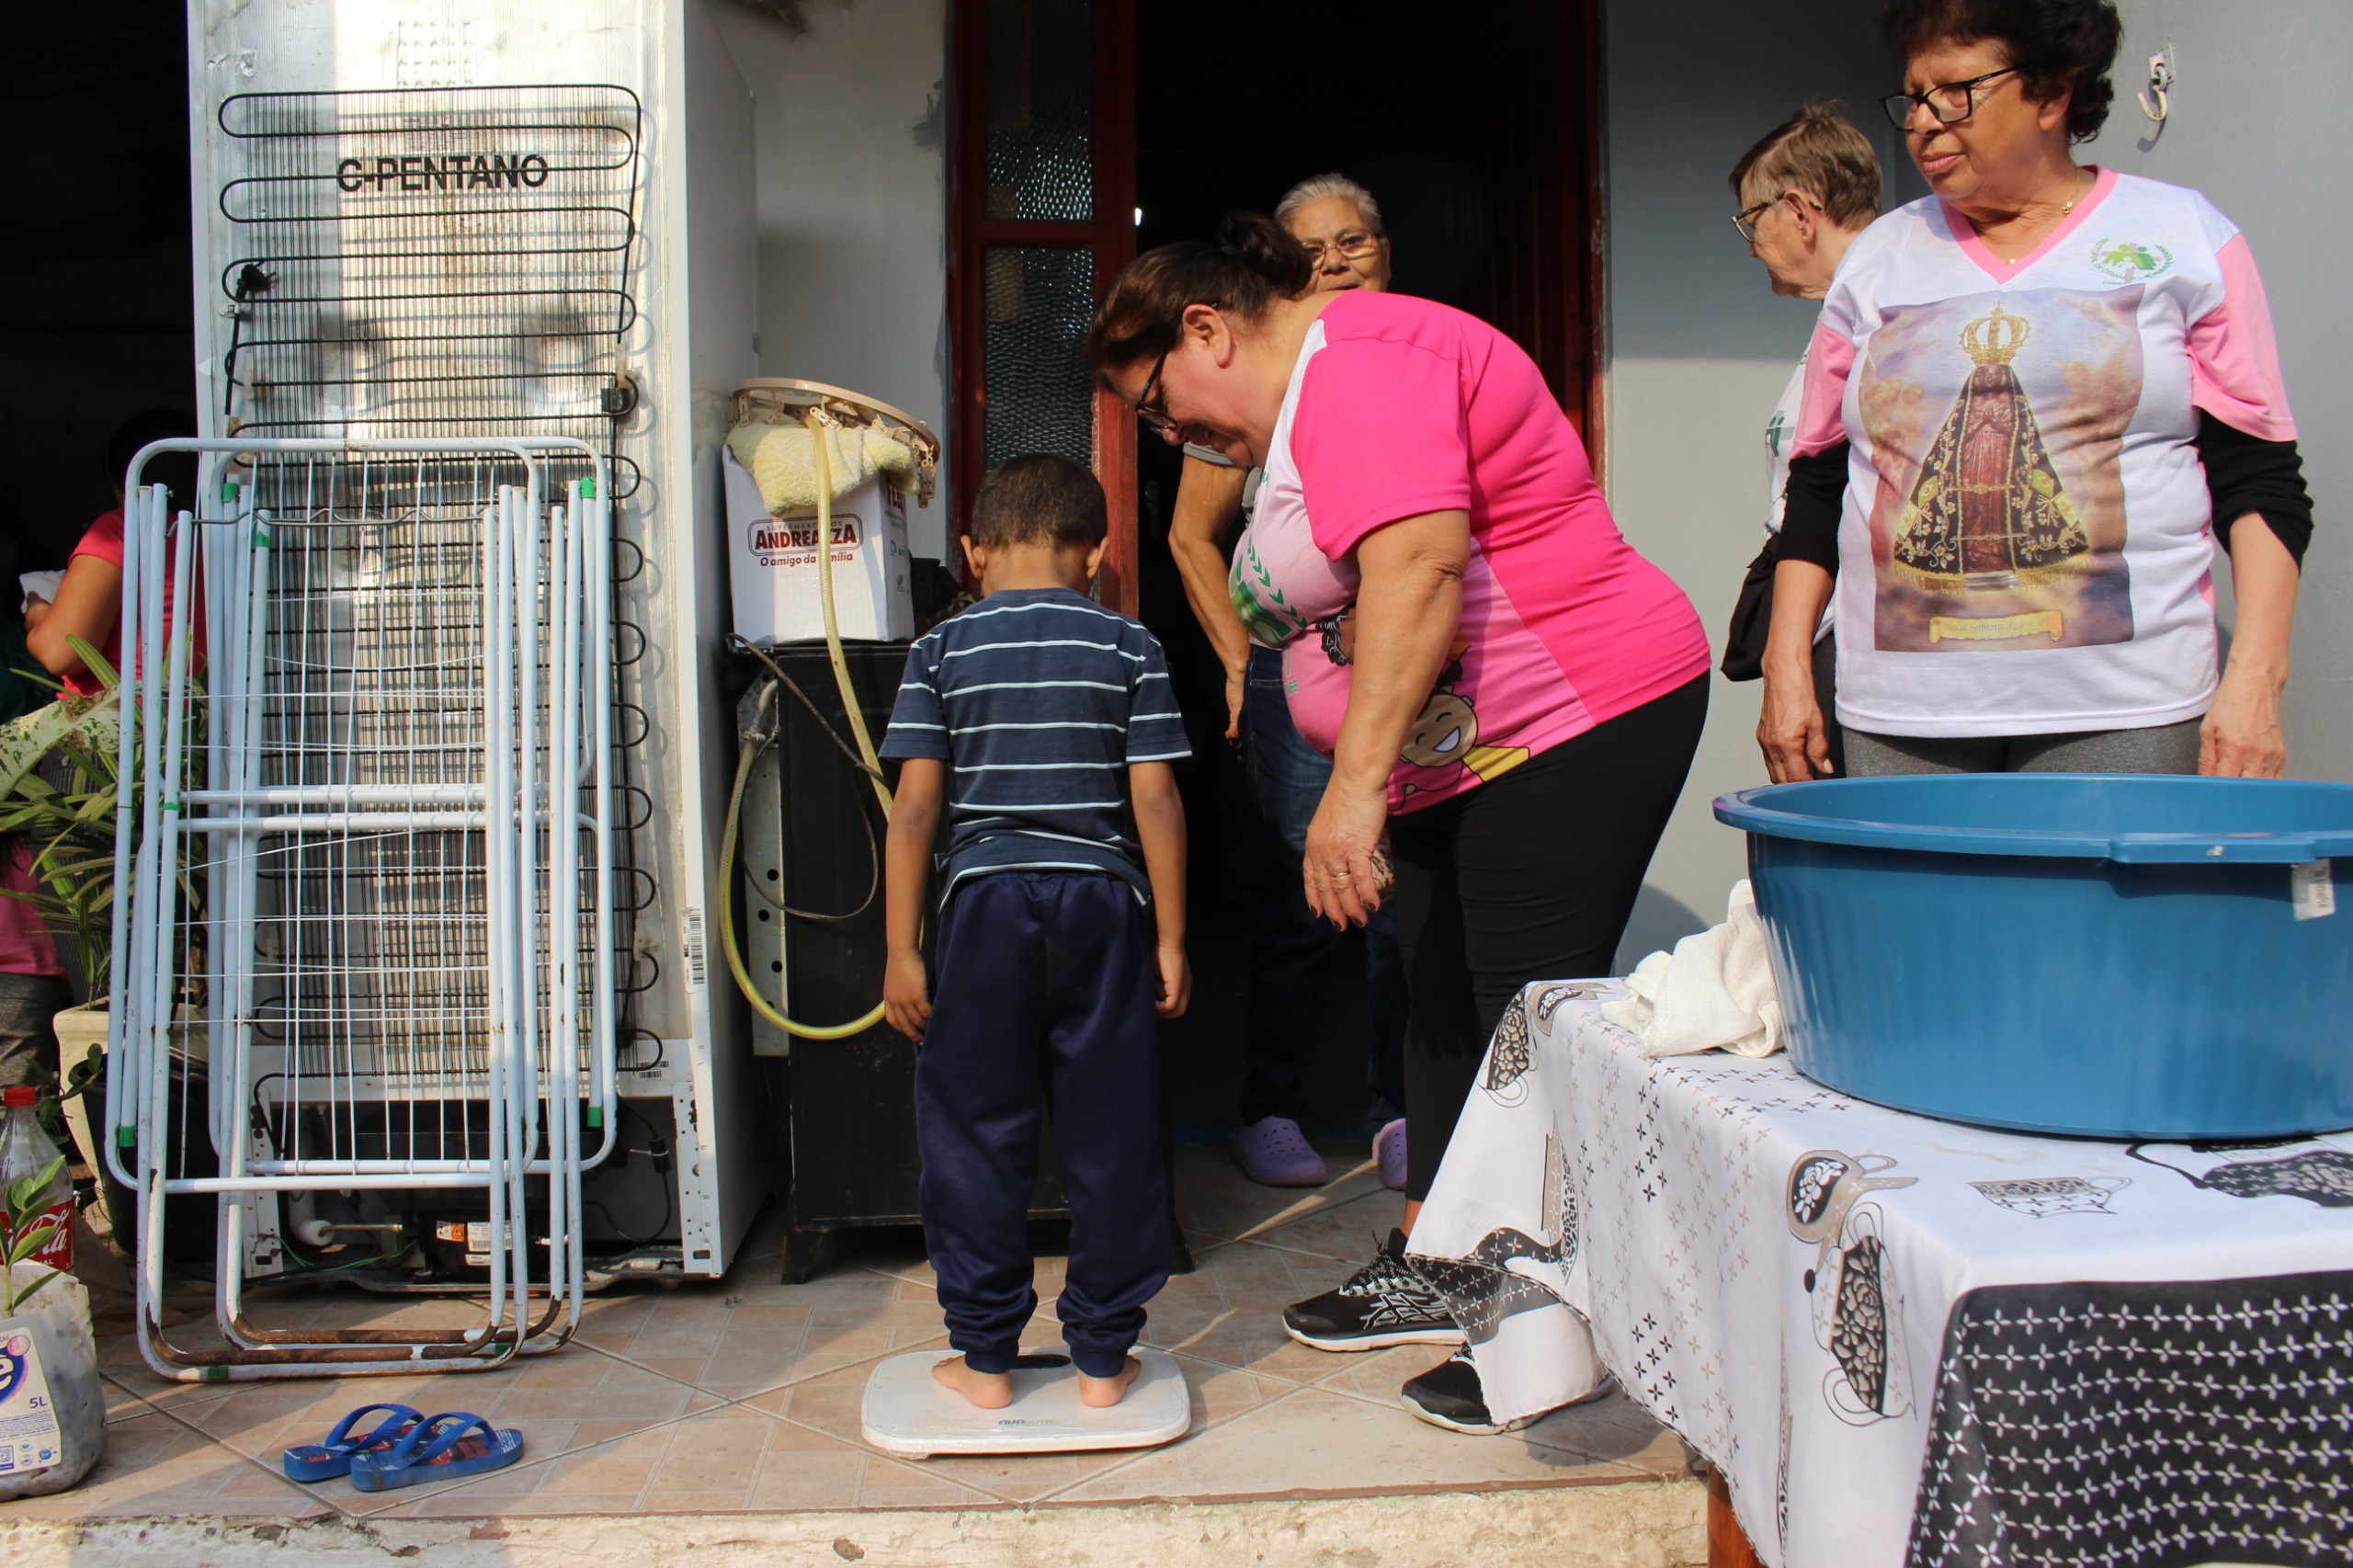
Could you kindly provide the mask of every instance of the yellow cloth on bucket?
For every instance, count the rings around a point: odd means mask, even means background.
[[[813,509],[818,503],[813,432],[801,425],[746,425],[731,431],[727,441],[738,462],[752,475],[771,517]],[[907,446],[879,430],[826,427],[832,499],[838,499],[881,472],[900,476],[903,489],[913,489],[916,456]]]

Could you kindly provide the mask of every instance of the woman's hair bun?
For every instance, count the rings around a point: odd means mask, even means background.
[[[1222,219],[1217,233],[1219,251],[1244,265],[1272,286],[1277,293],[1288,298],[1304,292],[1313,278],[1313,267],[1301,243],[1270,218],[1256,212],[1232,212]]]
[[[1177,343],[1181,315],[1193,303],[1204,303],[1248,322],[1261,320],[1277,301],[1304,294],[1313,281],[1314,268],[1304,247],[1273,220],[1254,212],[1228,215],[1219,225],[1216,243],[1176,242],[1142,254],[1124,269],[1096,312],[1084,349],[1089,368],[1107,387],[1113,369],[1166,353]]]

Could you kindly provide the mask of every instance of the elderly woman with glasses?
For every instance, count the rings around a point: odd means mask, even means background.
[[[1816,621],[1835,593],[1836,706],[1851,774],[2053,770],[2279,776],[2287,761],[2280,710],[2302,554],[2312,516],[2264,290],[2245,236],[2200,193],[2075,162],[2071,148],[2097,134],[2108,112],[2121,23],[2109,0],[1894,0],[1883,27],[1905,63],[1904,90],[1884,100],[1933,194],[1886,216],[1854,243],[1830,290],[1808,359],[1767,653],[1760,744],[1775,780],[1813,778],[1829,766],[1809,661]],[[2210,581],[2217,543],[2229,552],[2238,615],[2222,664]]]
[[[1849,245],[1879,214],[1882,180],[1880,162],[1869,140],[1839,114],[1836,103],[1815,100],[1768,133],[1741,157],[1728,177],[1739,209],[1732,218],[1734,228],[1764,267],[1775,294],[1817,301],[1824,298]],[[1764,547],[1751,563],[1737,598],[1722,667],[1728,679],[1757,679],[1771,617],[1772,586],[1778,563],[1790,461],[1804,382],[1806,360],[1802,356],[1765,427],[1768,483]],[[1815,690],[1834,767],[1841,755],[1840,737],[1830,711],[1835,693],[1835,645],[1826,616],[1816,635],[1812,656]]]
[[[1445,305],[1368,290],[1309,292],[1311,264],[1295,238],[1261,217],[1229,223],[1222,244],[1165,245],[1131,264],[1098,309],[1086,346],[1094,372],[1167,439],[1199,443],[1267,472],[1229,577],[1233,602],[1255,642],[1282,650],[1285,693],[1302,734],[1334,765],[1305,840],[1304,900],[1333,925],[1364,923],[1391,890],[1412,995],[1405,1057],[1408,1172],[1405,1224],[1352,1279],[1285,1312],[1291,1336],[1329,1351],[1463,1340],[1444,1300],[1405,1257],[1406,1240],[1508,998],[1533,979],[1604,974],[1684,780],[1705,718],[1710,653],[1694,608],[1675,584],[1626,543],[1597,486],[1581,442],[1528,355],[1491,325]],[[1463,1354],[1405,1385],[1409,1408],[1457,1430],[1492,1431],[1473,1363]]]
[[[1304,742],[1288,712],[1279,653],[1253,644],[1228,595],[1228,546],[1260,471],[1233,462],[1211,447],[1187,445],[1168,540],[1194,613],[1227,671],[1228,739],[1239,741],[1249,787],[1262,817],[1268,879],[1253,935],[1249,1006],[1243,1047],[1247,1066],[1228,1152],[1250,1179],[1271,1186],[1321,1186],[1329,1171],[1302,1129],[1307,1077],[1322,1039],[1328,977],[1341,935],[1312,911],[1302,896],[1300,872],[1308,828],[1331,775],[1331,763]],[[1390,244],[1372,193],[1340,174],[1324,174],[1302,182],[1284,194],[1274,214],[1309,259],[1312,291],[1384,290],[1391,281]],[[1403,1079],[1407,985],[1397,954],[1392,915],[1381,911],[1366,928],[1365,959],[1371,1028],[1366,1074],[1375,1159],[1386,1186],[1403,1187],[1407,1164]]]

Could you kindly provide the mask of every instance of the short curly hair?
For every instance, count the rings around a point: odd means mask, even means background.
[[[2122,39],[2122,21],[2112,0],[1891,0],[1881,18],[1887,42],[1905,58],[1941,42],[1988,41],[2001,46],[2029,99],[2043,104],[2069,95],[2067,127],[2070,142],[2082,143],[2097,136],[2116,95],[2109,75]]]
[[[1736,164],[1728,178],[1735,201],[1745,203],[1751,176],[1773,185],[1801,189],[1815,197],[1832,222],[1846,228],[1861,229],[1879,214],[1883,182],[1881,165],[1869,139],[1840,114],[1841,106],[1834,100],[1817,99],[1805,104],[1792,117],[1765,135]],[[1777,189],[1764,194],[1779,197]]]

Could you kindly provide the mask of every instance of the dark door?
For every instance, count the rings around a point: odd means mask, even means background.
[[[1103,602],[1133,614],[1137,607],[1134,423],[1113,398],[1092,389],[1079,350],[1096,303],[1134,252],[1133,12],[1131,0],[955,0],[952,19],[950,312],[955,393],[950,460],[958,530],[967,524],[973,494],[989,466],[1022,452],[1051,451],[1089,465],[1105,483],[1113,527],[1099,588]]]

